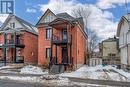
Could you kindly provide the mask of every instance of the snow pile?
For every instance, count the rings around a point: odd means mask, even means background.
[[[34,66],[30,65],[23,67],[20,72],[22,74],[47,74],[49,72],[45,71],[43,73],[43,70],[39,67]]]
[[[122,81],[126,81],[129,80],[125,77],[130,77],[130,73],[128,73],[122,70],[117,69],[114,67],[110,66],[106,66],[98,65],[99,66],[92,67],[84,66],[73,72],[69,73],[63,73],[59,75],[65,77],[70,77],[85,78],[95,79],[110,80]]]

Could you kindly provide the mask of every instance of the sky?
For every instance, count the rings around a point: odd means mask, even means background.
[[[39,19],[44,13],[48,8],[54,12],[55,14],[59,13],[66,12],[71,15],[73,16],[72,13],[73,9],[75,9],[79,7],[83,7],[84,8],[88,7],[88,10],[92,12],[91,13],[88,19],[88,28],[89,28],[96,32],[99,38],[103,39],[102,40],[110,37],[114,37],[115,34],[116,36],[117,26],[119,21],[121,17],[122,16],[126,14],[127,12],[125,4],[125,0],[15,0],[15,14],[19,17],[20,17],[25,20],[35,25],[38,21]],[[1,16],[1,13],[0,15],[0,23],[4,22],[5,18],[6,20],[7,15]],[[128,5],[128,11],[129,13],[130,0],[126,0],[126,1]]]

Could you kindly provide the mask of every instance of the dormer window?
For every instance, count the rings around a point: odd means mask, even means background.
[[[15,23],[13,22],[14,23],[10,23],[10,27],[13,28],[15,28]]]

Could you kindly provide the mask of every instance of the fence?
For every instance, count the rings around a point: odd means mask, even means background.
[[[102,65],[102,59],[100,58],[90,58],[89,62],[89,66],[91,66]]]

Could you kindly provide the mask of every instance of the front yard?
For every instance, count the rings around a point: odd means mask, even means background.
[[[26,66],[22,68],[18,69],[14,69],[13,67],[9,66],[0,67],[0,79],[9,80],[23,81],[28,82],[35,82],[44,83],[48,84],[61,86],[74,85],[78,85],[83,86],[90,85],[90,84],[82,83],[78,84],[80,83],[70,81],[68,78],[69,77],[84,78],[89,79],[87,78],[91,79],[106,80],[123,81],[126,82],[130,82],[130,73],[124,71],[120,69],[116,69],[116,67],[112,66],[108,65],[110,66],[104,66],[100,65],[95,67],[89,67],[85,65],[78,69],[78,70],[70,72],[66,72],[61,74],[52,75],[48,73],[48,70],[42,69],[39,67],[34,66],[30,65]],[[97,86],[98,85],[91,84],[91,85]]]

